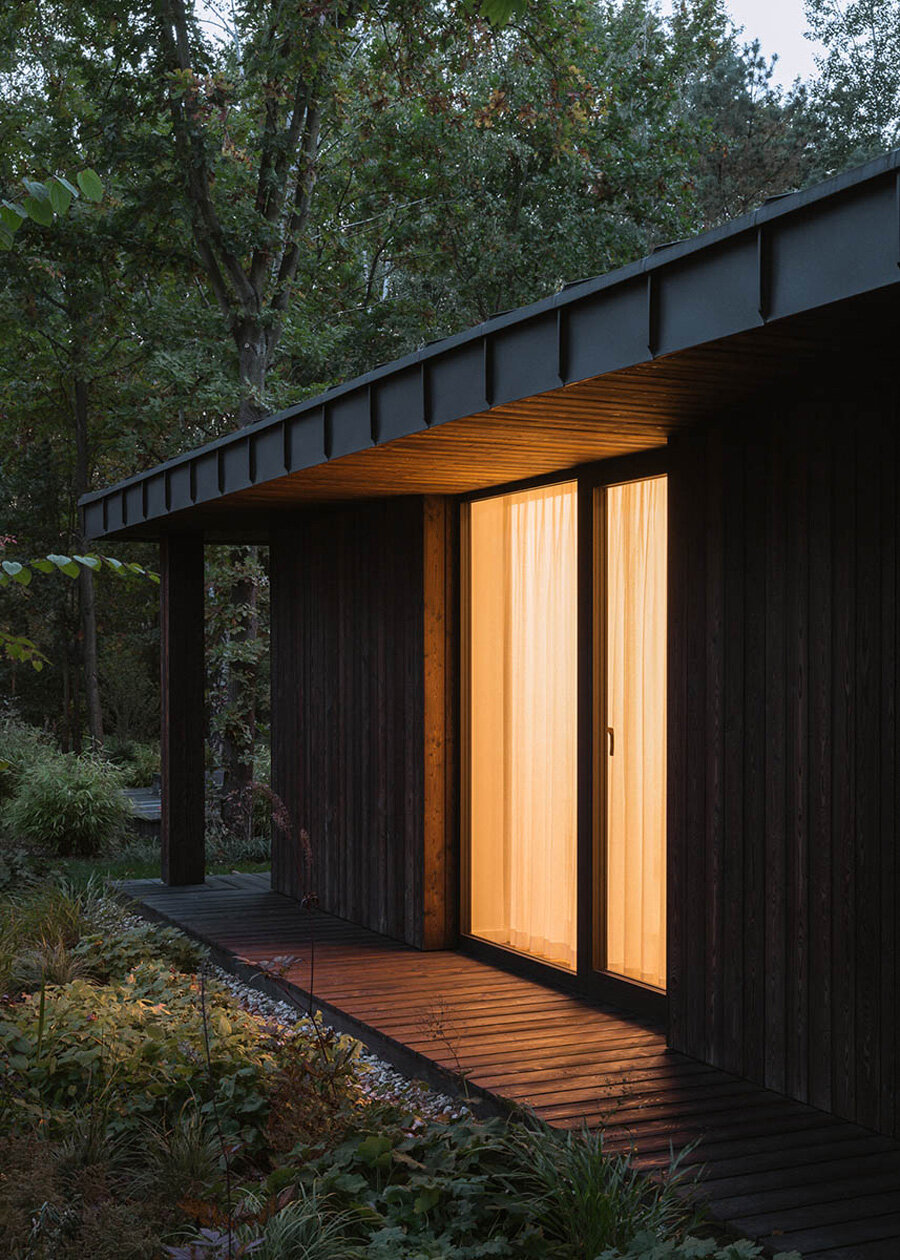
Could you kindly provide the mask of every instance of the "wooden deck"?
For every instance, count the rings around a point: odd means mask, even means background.
[[[275,958],[293,957],[285,977],[299,994],[308,993],[311,932],[315,934],[314,998],[328,1018],[404,1069],[436,1082],[447,1076],[501,1105],[526,1105],[555,1127],[604,1126],[610,1151],[636,1146],[638,1163],[649,1170],[668,1163],[670,1143],[677,1149],[700,1139],[687,1161],[702,1171],[702,1188],[712,1216],[776,1251],[795,1249],[813,1260],[900,1260],[900,1144],[667,1050],[662,1028],[517,977],[453,951],[422,953],[329,915],[304,912],[296,902],[270,891],[268,875],[211,876],[203,886],[168,888],[153,879],[119,885],[152,916],[169,920],[250,967]]]

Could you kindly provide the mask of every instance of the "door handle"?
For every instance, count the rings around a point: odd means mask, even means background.
[[[607,727],[608,738],[609,742],[608,751],[610,757],[614,756],[615,738],[614,729],[611,727]]]

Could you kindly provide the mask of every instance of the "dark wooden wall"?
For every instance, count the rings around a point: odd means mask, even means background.
[[[273,534],[271,543],[273,788],[291,813],[293,835],[276,834],[273,850],[273,885],[294,896],[313,890],[326,910],[412,945],[438,948],[454,942],[456,930],[455,854],[453,831],[452,691],[447,674],[449,628],[455,624],[448,564],[447,530],[453,525],[448,504],[443,500],[410,496],[320,509],[296,517]],[[313,868],[307,878],[299,829],[310,836]]]
[[[671,441],[670,489],[669,836],[669,1039],[672,1047],[884,1132],[898,1133],[900,1069],[900,871],[895,830],[900,811],[896,701],[900,644],[897,407],[892,387],[873,385],[870,365],[789,398],[763,400],[753,414],[682,434]]]

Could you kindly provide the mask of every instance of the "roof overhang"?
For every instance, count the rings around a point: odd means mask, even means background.
[[[900,283],[900,149],[805,192],[774,200],[749,215],[687,242],[671,245],[617,272],[570,286],[551,298],[486,322],[81,500],[86,537],[154,538],[175,530],[201,530],[213,540],[265,539],[272,521],[306,503],[395,494],[460,493],[664,444],[673,430],[740,403],[791,373],[833,339],[858,326],[861,306],[879,320],[896,309]]]

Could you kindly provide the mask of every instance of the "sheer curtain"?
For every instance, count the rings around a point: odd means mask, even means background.
[[[576,967],[577,615],[576,485],[568,483],[473,502],[469,520],[469,784],[471,930],[474,934],[572,969]]]
[[[666,981],[665,949],[666,663],[666,481],[663,477],[610,487],[606,491],[607,573],[607,725],[612,731],[612,744],[607,740],[607,969],[664,989]]]

